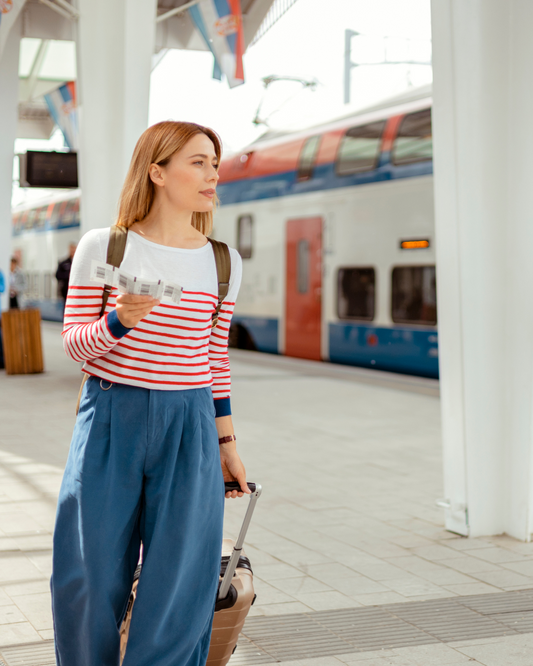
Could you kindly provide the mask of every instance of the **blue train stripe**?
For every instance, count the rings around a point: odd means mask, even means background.
[[[328,324],[329,342],[329,358],[331,362],[435,378],[439,378],[438,353],[438,334],[436,329],[431,327],[411,327],[403,326],[379,327],[364,323],[344,322],[336,322]],[[246,316],[235,314],[232,322],[245,327],[259,352],[279,353],[278,340],[279,322],[278,318],[266,318]]]
[[[65,229],[74,228],[80,228],[80,220],[78,219],[74,221],[69,223],[60,223],[55,226],[51,226],[48,222],[42,226],[32,226],[31,228],[21,227],[23,228],[14,227],[12,235],[17,236],[23,235],[25,233],[41,233],[49,231],[60,231]]]
[[[439,378],[438,353],[438,334],[436,329],[430,328],[392,327],[377,327],[366,324],[340,322],[329,324],[329,355],[332,362],[435,378]]]
[[[232,325],[241,325],[248,331],[258,351],[279,354],[278,343],[278,319],[274,318],[248,317],[234,314],[232,321]]]
[[[222,183],[217,186],[217,192],[222,205],[228,205],[243,202],[322,191],[427,175],[433,175],[433,164],[431,160],[406,165],[396,166],[390,162],[390,153],[383,153],[377,168],[371,171],[344,176],[340,176],[335,173],[335,162],[316,166],[313,177],[306,181],[297,182],[297,171],[293,170],[257,178],[244,179]]]

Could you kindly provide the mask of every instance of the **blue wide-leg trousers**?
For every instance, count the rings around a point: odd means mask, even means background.
[[[86,382],[61,488],[54,535],[53,568],[51,582],[57,666],[119,666],[119,631],[130,593],[142,541],[143,547],[143,566],[134,607],[127,650],[123,666],[204,666],[207,657],[220,565],[224,493],[212,390],[163,391],[113,384],[92,377]]]

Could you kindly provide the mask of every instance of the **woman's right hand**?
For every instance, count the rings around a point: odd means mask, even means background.
[[[122,325],[128,328],[134,328],[144,317],[148,315],[153,308],[159,305],[160,301],[149,296],[145,296],[129,294],[118,294],[116,301],[116,307],[118,319]]]

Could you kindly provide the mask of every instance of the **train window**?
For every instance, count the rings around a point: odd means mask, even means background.
[[[297,249],[297,288],[299,293],[306,293],[309,288],[309,266],[310,262],[309,251],[309,243],[307,239],[302,239],[298,242]]]
[[[247,259],[252,257],[253,231],[253,219],[251,215],[246,215],[238,217],[237,228],[237,234],[238,240],[237,247],[240,254],[243,259]]]
[[[406,164],[424,161],[431,160],[433,155],[432,134],[431,109],[425,109],[425,110],[409,114],[404,117],[400,125],[393,149],[392,160],[394,164]]]
[[[320,142],[321,136],[314,136],[306,140],[300,154],[297,177],[298,181],[308,180],[312,178],[317,154]]]
[[[35,219],[36,217],[37,210],[35,209],[30,209],[26,218],[25,223],[25,229],[29,229],[33,228]]]
[[[339,269],[338,273],[337,306],[337,314],[340,319],[350,319],[373,320],[375,313],[375,272],[374,268],[349,267]]]
[[[378,163],[382,135],[385,125],[385,121],[380,121],[349,129],[344,136],[341,142],[337,158],[336,170],[338,175],[347,175],[370,170],[375,169]]]
[[[50,219],[49,224],[51,228],[57,228],[59,221],[59,214],[61,206],[61,202],[51,205]]]
[[[45,226],[47,214],[47,206],[44,206],[36,210],[36,221],[35,226],[38,228],[42,228]]]
[[[434,266],[421,266],[409,267],[403,266],[394,268],[392,272],[392,320],[396,323],[411,323],[433,325],[437,324],[436,291],[436,274]]]

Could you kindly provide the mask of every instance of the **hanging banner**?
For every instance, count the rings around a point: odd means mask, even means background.
[[[190,8],[189,12],[196,26],[214,57],[214,64],[213,77],[221,81],[224,72],[231,88],[244,83],[243,57],[244,53],[244,40],[240,0],[202,0],[198,4]]]
[[[19,14],[25,3],[25,0],[0,0],[0,58],[1,58],[9,33]]]
[[[76,86],[75,82],[68,82],[50,93],[44,95],[50,114],[63,133],[66,144],[70,150],[77,151],[79,146],[78,119],[76,96]]]

